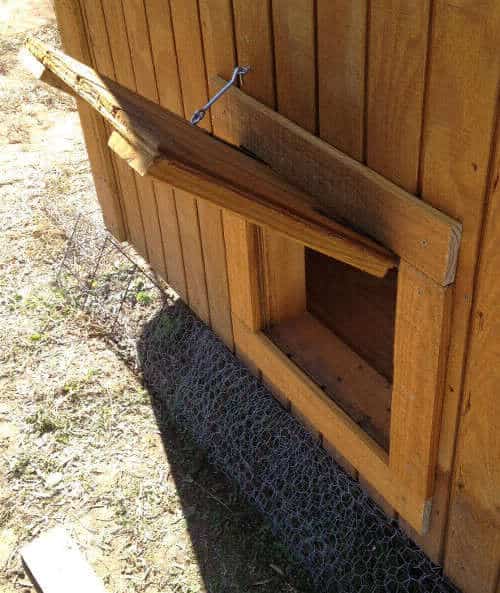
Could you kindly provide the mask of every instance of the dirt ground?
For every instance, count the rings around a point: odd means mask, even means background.
[[[171,427],[161,427],[168,444],[163,443],[147,391],[143,388],[139,375],[126,363],[81,310],[69,304],[54,280],[67,240],[61,228],[45,214],[47,202],[73,217],[77,211],[97,206],[73,100],[35,83],[23,68],[17,56],[26,36],[33,33],[53,45],[58,45],[57,29],[49,0],[0,0],[0,344],[0,592],[10,593],[33,590],[20,562],[19,547],[54,525],[65,525],[111,593],[136,591],[190,593],[199,592],[278,592],[305,590],[292,575],[297,574],[283,547],[272,537],[267,526],[246,504],[231,484],[207,464],[202,453]]]

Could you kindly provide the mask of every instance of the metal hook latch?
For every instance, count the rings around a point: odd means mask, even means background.
[[[250,71],[250,67],[246,66],[237,66],[234,70],[231,78],[227,84],[223,87],[201,108],[195,111],[190,121],[192,125],[197,125],[205,116],[208,110],[223,94],[229,90],[229,88],[235,84],[238,78],[240,79],[240,83],[242,77]]]

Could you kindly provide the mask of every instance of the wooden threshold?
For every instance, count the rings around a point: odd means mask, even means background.
[[[29,39],[26,46],[36,59],[74,92],[88,103],[110,123],[115,131],[110,140],[110,147],[142,176],[146,174],[210,201],[221,207],[241,215],[251,222],[263,226],[325,254],[379,277],[397,265],[398,259],[384,247],[324,214],[317,200],[288,182],[266,165],[199,129],[166,109],[162,108],[64,54],[48,47],[36,40]]]
[[[281,176],[317,199],[323,212],[373,238],[390,249],[404,260],[423,272],[439,284],[446,286],[454,282],[462,230],[461,224],[347,155],[233,86],[221,99],[221,108],[214,115],[215,121],[222,116],[230,128],[229,135],[237,145],[247,150],[266,163]],[[214,81],[219,88],[227,82],[218,76]]]
[[[391,393],[392,385],[330,330],[309,313],[306,312],[296,318],[285,321],[268,329],[266,333],[277,346],[300,368],[369,435],[385,450],[389,451]]]

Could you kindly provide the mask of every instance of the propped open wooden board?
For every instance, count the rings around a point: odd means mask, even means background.
[[[27,41],[27,48],[42,64],[95,109],[112,125],[115,131],[109,145],[136,170],[207,199],[222,207],[242,215],[253,223],[264,226],[323,253],[377,276],[384,276],[387,270],[397,265],[397,258],[385,248],[321,213],[317,200],[289,183],[267,166],[229,145],[192,126],[183,119],[138,95],[60,52],[49,48],[36,40]]]
[[[230,138],[237,139],[239,145],[257,156],[288,181],[316,198],[324,212],[377,240],[441,285],[448,285],[454,281],[462,229],[461,224],[317,137],[233,86],[221,99],[221,107],[214,117],[224,117],[231,128]],[[222,87],[227,81],[216,77],[217,88]]]

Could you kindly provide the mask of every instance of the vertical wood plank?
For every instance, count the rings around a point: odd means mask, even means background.
[[[133,75],[129,82],[131,90],[137,91],[152,101],[156,100],[157,94],[152,66],[152,59],[149,41],[149,37],[143,0],[128,0],[122,3],[129,49],[130,68]],[[156,190],[169,192],[168,188],[162,189],[160,185],[148,179],[137,177],[137,183],[140,193],[140,197],[143,204],[143,219],[148,247],[149,261],[154,270],[164,278],[168,277],[163,248],[163,244],[157,204],[158,197]],[[121,60],[126,60],[128,56],[122,56]]]
[[[366,59],[367,0],[338,0],[334,3],[329,0],[317,0],[317,17],[316,22],[317,34],[318,106],[319,137],[362,162],[364,156]],[[358,478],[358,471],[339,453],[331,442],[323,435],[323,446],[345,470],[354,478]],[[388,505],[387,511],[392,512]]]
[[[430,531],[426,536],[420,537],[410,530],[412,536],[434,561],[442,561],[443,544],[449,500],[449,483],[452,466],[458,413],[462,389],[464,357],[468,331],[480,232],[484,210],[486,182],[494,124],[500,65],[500,4],[494,0],[478,2],[471,0],[440,0],[434,4],[423,137],[423,158],[420,172],[423,199],[464,224],[456,278],[448,365],[445,387],[435,495],[433,501]]]
[[[153,64],[159,104],[176,113],[182,113],[182,101],[178,77],[177,59],[172,27],[169,3],[161,0],[145,0],[145,6]],[[160,223],[162,230],[163,245],[168,274],[168,281],[186,303],[188,300],[187,288],[176,201],[175,190],[163,184],[163,191],[156,187],[158,199],[157,204]]]
[[[122,180],[122,189],[131,191],[135,184],[144,231],[146,258],[160,275],[166,273],[161,243],[156,203],[152,181],[125,170],[130,168],[123,162],[120,171],[120,176]],[[127,28],[122,6],[121,0],[107,0],[102,2],[111,53],[114,65],[114,79],[132,90],[136,90],[136,85],[127,33]]]
[[[366,96],[365,159],[368,166],[413,193],[417,192],[420,157],[425,80],[427,59],[430,1],[416,2],[409,0],[370,0],[367,16]],[[413,332],[414,341],[407,339],[411,332],[406,331],[416,323],[408,307],[420,305],[422,314],[416,327],[433,331],[426,321],[429,314],[434,322],[442,321],[445,294],[428,279],[410,268],[405,262],[401,262],[398,283],[397,317],[399,326],[396,330],[394,350],[394,383],[391,416],[391,468],[402,477],[412,475],[423,496],[429,499],[437,446],[435,442],[436,420],[439,416],[442,397],[436,397],[436,380],[440,378],[444,363],[441,358],[430,361],[429,375],[424,382],[415,377],[403,377],[398,367],[425,346],[417,341],[423,334]],[[406,432],[405,425],[418,402],[429,404],[426,430],[417,431],[422,439],[417,442],[425,454],[417,460],[412,450],[414,436]],[[441,333],[435,336],[436,355],[441,353]],[[424,374],[414,360],[408,366],[414,368],[419,376]],[[426,445],[423,438],[435,439]],[[416,466],[407,468],[408,459]]]
[[[78,111],[98,198],[102,209],[104,222],[112,234],[120,241],[127,239],[127,226],[119,189],[111,156],[107,150],[106,145],[107,132],[103,121],[91,108],[82,101],[77,100]],[[66,52],[78,60],[90,65],[91,57],[83,17],[79,3],[71,2],[67,0],[55,0],[54,6],[64,48]]]
[[[500,577],[500,401],[498,394],[500,379],[500,317],[498,313],[500,298],[500,251],[498,247],[500,240],[500,129],[497,123],[494,160],[491,169],[489,193],[489,204],[481,252],[470,339],[470,345],[464,385],[464,399],[462,403],[446,546],[445,567],[447,573],[465,593],[496,593]]]
[[[321,138],[359,161],[363,161],[364,145],[364,121],[365,105],[367,0],[317,0],[318,76],[319,118],[319,134]]]
[[[140,201],[133,172],[123,160],[113,154],[111,154],[117,176],[127,222],[129,239],[143,258],[148,259],[148,254],[143,222]],[[116,75],[113,59],[110,47],[108,32],[103,11],[101,0],[88,0],[81,4],[87,27],[87,33],[97,69],[104,74],[112,78]],[[111,133],[111,127],[106,125],[107,138]],[[107,151],[107,139],[103,139],[103,148]]]
[[[197,205],[206,279],[207,300],[212,328],[224,341],[228,347],[232,348],[233,342],[225,245],[221,210],[205,201],[197,200]],[[204,51],[198,4],[196,0],[171,0],[171,6],[174,32],[176,43],[184,111],[186,117],[190,117],[194,111],[203,105],[208,100],[208,89]],[[199,125],[210,131],[212,130],[210,113]],[[232,38],[224,42],[231,44]]]
[[[390,448],[390,467],[395,477],[405,483],[419,498],[430,499],[432,495],[443,387],[443,381],[448,350],[449,319],[452,290],[439,285],[401,260],[398,273],[397,316],[394,349],[394,373],[391,415]]]
[[[417,191],[420,152],[429,23],[430,1],[398,0],[371,0],[369,30],[367,125],[367,165],[412,193]]]

